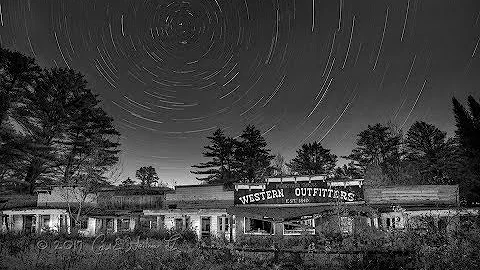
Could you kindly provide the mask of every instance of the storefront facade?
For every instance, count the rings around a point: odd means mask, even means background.
[[[365,205],[362,180],[330,181],[324,176],[317,176],[313,177],[301,177],[269,178],[265,183],[253,183],[249,184],[239,183],[235,185],[234,205],[229,212],[236,217],[236,236],[271,235],[291,236],[300,235],[314,235],[326,230],[334,229],[342,233],[352,233],[355,223],[361,219],[365,224],[369,209]]]

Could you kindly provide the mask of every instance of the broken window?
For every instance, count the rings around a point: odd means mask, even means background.
[[[88,218],[82,218],[80,221],[80,229],[85,230],[83,229],[88,229]]]
[[[105,221],[105,228],[107,233],[113,233],[114,231],[114,219],[112,218],[107,218]]]
[[[313,217],[311,216],[303,216],[303,217],[290,220],[286,221],[284,224],[284,234],[288,234],[292,235],[299,234],[315,234],[314,221]]]
[[[387,229],[402,229],[404,228],[404,224],[403,219],[400,215],[392,215],[385,218],[385,224]]]
[[[224,216],[220,216],[222,217],[218,217],[218,227],[219,232],[228,232],[229,228],[229,218]]]
[[[141,217],[140,220],[140,224],[141,228],[146,229],[153,229],[153,230],[157,229],[157,217],[153,216],[155,217]]]
[[[124,219],[119,219],[117,224],[118,228],[118,231],[129,231],[130,229],[130,219],[128,218],[122,218]]]
[[[353,218],[351,217],[340,217],[340,231],[342,234],[346,234],[348,235],[353,233]]]
[[[245,233],[248,234],[274,234],[274,226],[272,221],[264,220],[263,219],[245,218]]]
[[[42,230],[48,230],[50,226],[50,215],[42,215],[41,218],[41,226]]]
[[[183,223],[183,218],[175,218],[175,229],[180,230],[182,230],[184,228]]]
[[[7,215],[2,215],[2,224],[4,224],[6,231],[9,231],[10,226],[9,221],[10,223],[9,216]]]

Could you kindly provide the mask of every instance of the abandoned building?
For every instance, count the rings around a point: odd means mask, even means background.
[[[156,230],[177,230],[190,229],[196,232],[199,238],[220,237],[233,241],[242,236],[282,235],[289,236],[335,232],[345,234],[350,234],[367,226],[387,230],[421,229],[426,227],[424,220],[427,218],[432,225],[445,230],[453,230],[458,227],[462,218],[478,215],[479,208],[465,208],[460,206],[458,185],[425,185],[403,186],[364,186],[363,179],[343,180],[332,180],[323,175],[317,176],[300,176],[267,178],[263,183],[236,183],[233,189],[226,189],[221,185],[199,185],[177,186],[174,190],[167,188],[151,188],[147,189],[114,187],[100,189],[93,193],[86,193],[77,187],[54,187],[38,189],[35,196],[29,196],[27,201],[8,197],[0,200],[1,232],[15,232],[40,233],[45,231],[70,232],[73,227],[80,226],[77,230],[84,235],[93,236],[105,233],[118,233],[137,229]]]

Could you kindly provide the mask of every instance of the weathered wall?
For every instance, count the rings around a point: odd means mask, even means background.
[[[410,186],[397,186],[375,187],[365,187],[364,194],[366,203],[373,204],[442,204],[457,205],[459,202],[459,190],[458,185],[414,185]]]
[[[88,194],[84,199],[83,197],[83,193],[81,189],[73,187],[53,187],[51,191],[47,192],[40,192],[38,195],[38,199],[37,206],[42,207],[59,207],[69,205],[67,204],[74,205],[82,204],[85,205],[97,205],[97,195],[92,193]]]

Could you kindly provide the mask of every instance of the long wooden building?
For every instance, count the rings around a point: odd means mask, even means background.
[[[384,230],[424,229],[426,220],[433,225],[446,230],[453,230],[458,227],[462,218],[479,214],[479,208],[464,208],[460,206],[458,185],[381,186],[377,187],[365,186],[362,179],[340,181],[321,176],[305,176],[270,178],[262,183],[237,183],[233,189],[226,189],[221,185],[200,185],[178,186],[173,190],[156,188],[142,189],[107,188],[94,193],[82,194],[81,189],[74,187],[55,187],[37,190],[36,204],[32,204],[32,196],[18,204],[10,198],[0,198],[1,232],[40,232],[49,230],[69,232],[73,226],[80,226],[79,231],[88,236],[134,230],[140,228],[151,230],[172,229],[180,230],[188,228],[196,232],[199,238],[220,237],[232,241],[245,236],[254,237],[270,235],[292,236],[309,234],[332,233],[350,234],[356,230],[361,230],[368,226]],[[83,207],[81,222],[75,222],[75,212],[79,206]]]

